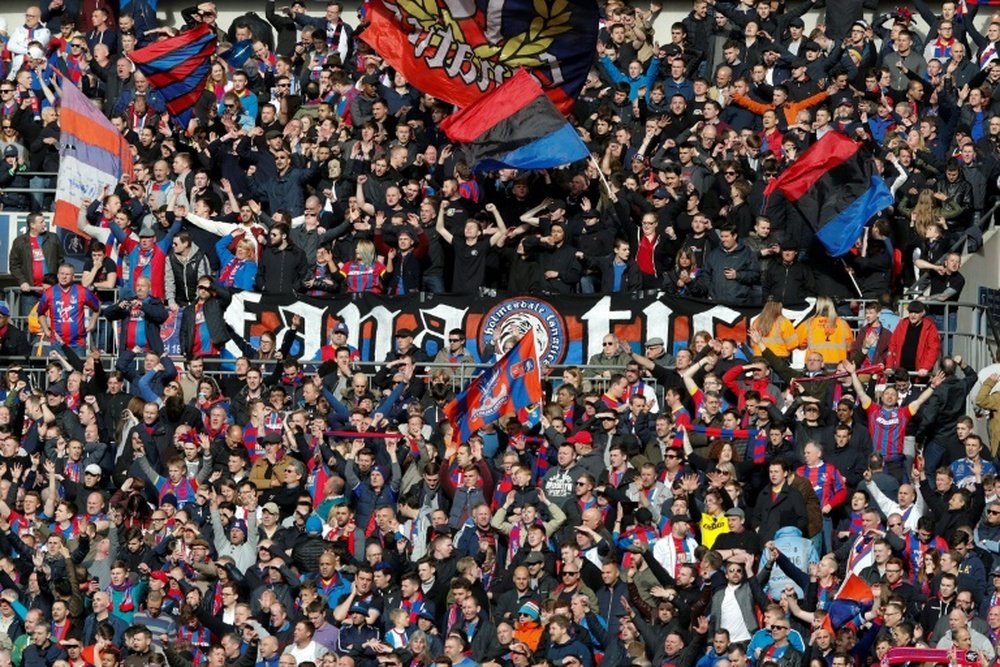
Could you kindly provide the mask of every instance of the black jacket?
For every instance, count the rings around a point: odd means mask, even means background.
[[[31,348],[29,340],[25,332],[9,323],[5,330],[0,336],[0,355],[7,357],[12,356],[25,357],[29,356],[31,352]]]
[[[807,519],[805,507],[805,501],[799,492],[786,483],[773,500],[769,485],[761,491],[753,512],[753,525],[757,527],[759,536],[762,544],[772,540],[778,529],[788,526],[798,527],[803,535],[807,535]]]
[[[266,295],[283,295],[288,296],[299,290],[307,277],[311,265],[302,250],[292,245],[288,245],[284,250],[272,247],[265,248],[261,257],[258,267],[255,284],[255,289]]]
[[[525,249],[536,254],[539,258],[542,286],[542,290],[550,293],[563,294],[571,294],[581,275],[581,269],[579,261],[575,258],[575,250],[567,241],[558,247],[539,242],[537,237],[529,237],[524,240]],[[558,276],[554,278],[546,278],[544,274],[549,271],[558,271]]]
[[[771,264],[762,278],[763,291],[765,299],[769,297],[786,305],[806,304],[806,297],[811,296],[815,293],[813,271],[803,263],[797,261],[790,265],[786,265],[780,261]]]

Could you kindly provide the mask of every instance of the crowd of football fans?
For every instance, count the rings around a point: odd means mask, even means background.
[[[359,39],[367,7],[349,25],[335,0],[320,13],[295,0],[286,8],[270,0],[223,27],[210,1],[182,11],[180,25],[160,25],[146,0],[111,7],[100,0],[52,0],[5,29],[0,82],[0,197],[6,210],[31,212],[8,257],[17,300],[0,306],[0,667],[189,667],[514,666],[867,667],[895,647],[953,648],[918,660],[991,665],[1000,633],[1000,419],[983,438],[980,418],[1000,408],[996,374],[983,379],[952,348],[962,251],[977,252],[996,197],[1000,133],[1000,18],[965,2],[930,7],[922,0],[880,16],[868,0],[693,2],[685,19],[654,32],[658,14],[689,7],[604,3],[594,66],[570,116],[593,158],[560,170],[477,172],[439,128],[453,107],[422,92]],[[472,342],[454,329],[441,350],[423,349],[421,332],[401,328],[386,359],[361,367],[346,324],[336,324],[316,359],[302,359],[297,315],[284,333],[247,341],[223,319],[234,292],[249,290],[289,300],[355,293],[479,293],[481,287],[530,295],[655,291],[730,305],[761,306],[744,343],[697,331],[688,345],[665,350],[665,330],[632,344],[609,333],[585,366],[546,373],[546,400],[539,425],[506,418],[459,442],[443,410],[458,390],[446,365],[471,363]],[[896,199],[843,258],[826,255],[801,209],[764,188],[828,131],[859,140]],[[87,239],[83,271],[69,264],[46,219],[62,154],[58,103],[66,85],[77,85],[126,137],[134,155],[134,175],[83,204],[77,226]],[[128,59],[130,51],[206,23],[222,44],[186,128],[172,122],[164,97]],[[870,588],[874,602],[843,612],[839,585],[853,575]],[[165,355],[160,328],[174,314],[184,360]],[[815,297],[815,312],[797,327],[782,312]],[[211,374],[222,355],[231,356],[232,372]],[[28,371],[43,358],[44,380]]]

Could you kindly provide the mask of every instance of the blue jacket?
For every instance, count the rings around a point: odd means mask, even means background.
[[[257,271],[257,265],[256,261],[248,260],[235,272],[232,288],[238,290],[251,290],[253,289]],[[232,240],[232,234],[221,238],[215,245],[215,250],[218,257],[223,268],[235,257],[234,253],[230,251],[228,247]]]
[[[609,57],[605,55],[600,60],[601,65],[603,66],[608,76],[615,84],[624,82],[630,85],[629,101],[635,101],[638,97],[640,88],[645,88],[647,95],[656,79],[660,65],[660,60],[657,56],[651,60],[649,65],[645,72],[638,77],[632,78],[620,70]]]
[[[22,667],[50,667],[58,660],[67,660],[67,653],[57,644],[50,642],[47,647],[42,648],[37,646],[33,643],[26,647],[22,655]]]
[[[584,667],[593,667],[593,659],[590,651],[579,641],[572,638],[569,642],[561,645],[551,644],[546,654],[546,658],[557,665],[562,664],[562,660],[568,656],[574,656],[580,659]]]

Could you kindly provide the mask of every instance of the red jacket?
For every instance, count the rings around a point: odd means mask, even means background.
[[[941,342],[939,333],[935,323],[931,318],[925,316],[921,323],[922,329],[919,337],[916,358],[916,368],[907,370],[914,371],[922,369],[930,371],[938,360],[941,353]],[[887,368],[900,368],[900,356],[908,330],[911,325],[908,318],[902,318],[892,335],[886,359]]]

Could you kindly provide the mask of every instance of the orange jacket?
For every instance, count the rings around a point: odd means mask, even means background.
[[[826,91],[822,91],[814,95],[798,102],[786,102],[782,107],[787,125],[794,125],[799,111],[816,105],[827,99],[829,95]],[[763,115],[768,110],[777,109],[773,103],[766,103],[756,102],[747,96],[740,94],[735,94],[732,99],[734,103],[750,110],[759,115]]]
[[[530,647],[532,653],[537,650],[544,630],[543,626],[537,621],[517,621],[514,636],[515,640],[522,642]]]

